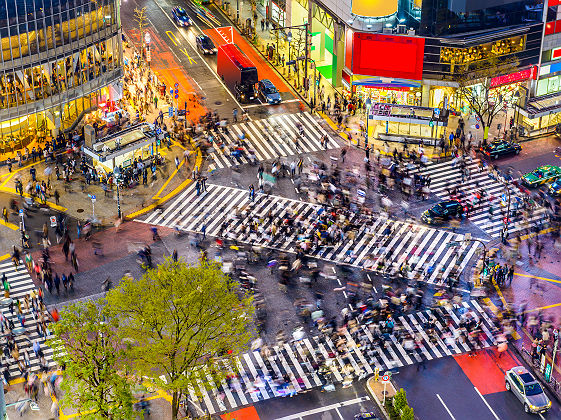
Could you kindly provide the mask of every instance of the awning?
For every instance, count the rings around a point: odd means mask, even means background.
[[[385,80],[378,78],[373,78],[369,79],[362,79],[353,81],[352,84],[354,86],[362,86],[366,87],[386,89],[415,88],[420,88],[421,84],[417,82],[406,80],[395,79]]]

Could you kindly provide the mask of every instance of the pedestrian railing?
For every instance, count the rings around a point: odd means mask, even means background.
[[[539,359],[533,357],[530,351],[527,348],[523,347],[522,348],[521,354],[525,362],[534,368],[534,375],[538,377],[540,381],[544,384],[549,391],[554,394],[557,399],[561,401],[561,383],[556,379],[554,375],[554,371],[555,367],[553,367],[548,379],[546,379],[545,374],[541,372],[540,363]]]

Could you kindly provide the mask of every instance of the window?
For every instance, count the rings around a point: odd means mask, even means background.
[[[535,383],[527,385],[523,388],[525,388],[526,395],[530,396],[537,395],[543,393],[543,391],[539,383]]]

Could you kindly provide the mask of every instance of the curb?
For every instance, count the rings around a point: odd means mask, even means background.
[[[141,215],[146,213],[151,210],[166,202],[180,193],[184,188],[190,184],[193,180],[189,178],[181,183],[181,184],[172,191],[163,197],[158,199],[157,201],[137,211],[135,211],[124,216],[124,219],[131,220]],[[203,163],[202,154],[199,148],[197,154],[195,158],[194,167],[198,167],[200,168]]]
[[[371,388],[370,384],[376,382],[373,376],[367,380],[366,385],[368,391],[371,396],[372,396],[381,412],[385,418],[386,420],[390,420],[389,414],[388,414],[379,398],[378,398],[376,394]],[[389,385],[394,389],[394,393],[396,390],[392,382],[390,380]]]
[[[236,28],[242,37],[252,46],[254,50],[258,52],[269,66],[271,68],[282,78],[290,89],[296,94],[300,101],[304,102],[313,112],[313,110],[310,103],[301,95],[299,91],[295,89],[292,83],[280,72],[276,66],[272,64],[260,49],[248,38],[242,33],[241,29],[230,16],[222,8],[217,5],[217,8],[220,12],[232,25],[232,27]]]

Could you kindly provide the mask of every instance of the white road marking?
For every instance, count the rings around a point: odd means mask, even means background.
[[[493,410],[489,404],[485,399],[478,389],[475,386],[474,388],[475,390],[479,395],[487,407],[491,412],[496,420],[501,420]]]
[[[442,399],[439,395],[440,394],[436,394],[436,396],[441,403],[444,407],[447,412],[451,418],[452,420],[456,420],[454,416],[453,416],[451,412]]]

